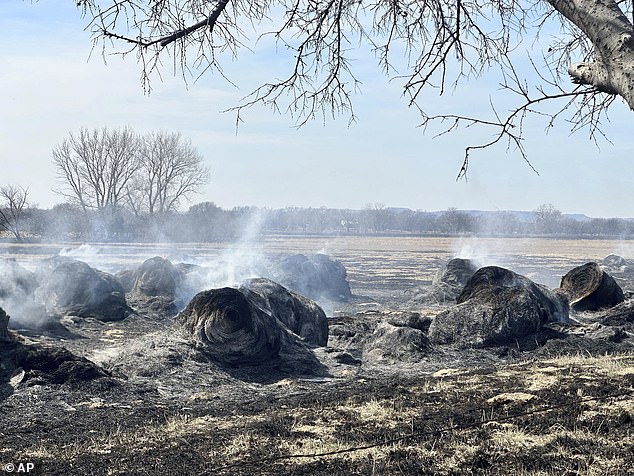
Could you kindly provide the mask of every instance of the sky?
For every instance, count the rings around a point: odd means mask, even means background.
[[[15,184],[29,188],[31,203],[46,209],[64,200],[56,192],[60,187],[52,161],[51,149],[78,128],[130,127],[138,131],[180,131],[198,149],[211,173],[209,183],[191,202],[212,201],[225,209],[237,206],[363,208],[368,202],[428,211],[455,208],[467,210],[532,210],[548,202],[565,213],[581,213],[595,217],[633,217],[634,176],[631,162],[634,158],[634,114],[620,104],[613,110],[605,129],[612,142],[600,142],[599,148],[582,133],[570,135],[570,124],[563,123],[546,134],[543,123],[528,123],[525,147],[536,173],[517,155],[500,146],[473,155],[467,180],[456,181],[466,146],[489,140],[491,131],[468,129],[438,138],[418,127],[421,121],[417,112],[407,107],[397,81],[390,81],[369,61],[360,68],[363,84],[354,99],[357,121],[349,126],[347,118],[324,122],[317,120],[297,130],[292,119],[258,106],[246,112],[236,132],[235,114],[222,112],[238,103],[260,81],[266,81],[282,75],[283,58],[273,50],[240,52],[238,59],[222,58],[234,84],[210,73],[187,83],[166,64],[161,78],[154,78],[149,95],[140,84],[140,70],[133,55],[103,57],[100,51],[93,51],[89,32],[84,30],[87,22],[70,0],[33,2],[14,0],[0,2],[0,89],[2,93],[0,101],[0,185]],[[486,77],[439,97],[434,90],[424,96],[425,107],[431,111],[458,111],[468,115],[488,112],[491,96],[499,94],[496,80]]]

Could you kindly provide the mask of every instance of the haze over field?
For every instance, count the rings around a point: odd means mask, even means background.
[[[323,124],[318,121],[296,130],[291,119],[260,108],[247,111],[236,135],[234,114],[222,112],[250,92],[257,82],[284,75],[284,52],[262,41],[258,55],[243,51],[236,62],[227,57],[223,64],[235,86],[218,76],[206,75],[186,86],[180,77],[172,77],[169,63],[165,65],[162,81],[155,77],[151,94],[145,95],[139,81],[140,72],[133,56],[101,58],[101,50],[91,51],[90,33],[83,30],[87,22],[71,2],[13,2],[0,4],[0,20],[5,48],[0,51],[0,87],[4,92],[0,122],[2,181],[29,187],[32,202],[47,208],[63,200],[51,190],[57,186],[50,150],[71,132],[83,127],[93,128],[129,126],[141,132],[160,130],[178,131],[191,138],[211,171],[211,181],[193,201],[212,201],[225,208],[243,205],[277,207],[296,206],[358,208],[376,202],[422,210],[467,209],[502,210],[532,210],[543,203],[551,203],[565,213],[583,213],[594,217],[633,216],[630,206],[634,180],[630,171],[634,148],[631,132],[632,114],[624,107],[617,107],[605,127],[613,144],[603,141],[598,149],[581,133],[570,137],[567,123],[545,135],[544,124],[529,122],[526,147],[537,176],[518,155],[509,155],[503,145],[473,155],[468,182],[456,181],[465,146],[488,139],[488,132],[468,129],[435,140],[416,127],[421,120],[400,95],[399,81],[389,82],[361,52],[359,62],[366,61],[356,102],[358,121],[349,126],[345,118]],[[490,94],[496,94],[497,85],[486,77],[438,98],[436,91],[428,91],[425,101],[436,111],[450,111],[454,105],[470,105],[466,113],[487,113]],[[547,46],[547,38],[534,47]]]

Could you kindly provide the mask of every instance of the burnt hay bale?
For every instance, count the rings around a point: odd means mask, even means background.
[[[619,271],[623,271],[628,265],[628,261],[621,256],[615,254],[611,254],[607,256],[602,260],[602,266],[608,269]]]
[[[513,344],[516,340],[538,332],[546,322],[568,322],[568,305],[565,298],[543,286],[535,283],[529,279],[504,268],[489,266],[480,269],[474,274],[458,297],[456,305],[438,314],[431,323],[428,335],[431,343],[442,344],[454,343],[464,346],[481,346]]]
[[[81,317],[93,317],[102,321],[116,321],[124,319],[131,311],[126,302],[123,288],[117,279],[113,276],[95,269],[83,262],[64,258],[55,258],[46,262],[38,272],[38,280],[42,283],[35,293],[38,298],[44,303],[47,313],[53,315],[73,315]]]
[[[8,325],[9,317],[4,310],[0,307],[0,340],[6,340],[9,338],[8,329]]]
[[[38,284],[35,273],[28,270],[12,259],[0,259],[0,300],[12,297],[32,295]]]
[[[151,297],[158,296],[168,297],[174,299],[178,283],[180,279],[180,274],[174,265],[168,260],[164,258],[156,256],[147,260],[138,268],[132,289],[132,294],[142,295]]]
[[[175,319],[194,339],[199,349],[215,360],[232,365],[263,363],[276,358],[279,354],[283,338],[283,328],[276,319],[259,308],[256,302],[237,289],[229,288],[221,288],[198,293]]]
[[[19,344],[15,350],[15,358],[16,366],[21,367],[25,372],[25,380],[36,379],[44,383],[59,384],[67,383],[74,384],[110,376],[107,372],[96,364],[83,357],[78,356],[64,348],[39,344],[25,345]]]
[[[288,256],[281,260],[276,269],[272,274],[273,279],[295,292],[315,300],[326,299],[337,301],[346,301],[352,296],[346,270],[341,262],[321,253],[308,256],[300,254]]]
[[[263,309],[277,318],[291,331],[302,338],[308,343],[318,346],[326,346],[328,339],[328,321],[325,312],[312,300],[291,291],[276,282],[263,278],[255,278],[245,281],[240,287],[241,292],[250,292],[256,295]]]
[[[562,279],[560,286],[561,291],[567,296],[571,304],[572,309],[579,312],[586,311],[594,311],[611,307],[624,301],[624,295],[621,288],[614,279],[595,262],[590,262],[569,271]]]
[[[130,304],[134,309],[146,315],[152,315],[161,318],[175,315],[181,303],[178,298],[179,288],[183,280],[182,273],[167,259],[158,256],[145,260],[136,270],[120,272],[117,276],[127,290],[127,297]]]
[[[427,355],[431,348],[430,343],[424,332],[419,329],[406,326],[399,326],[391,324],[387,322],[380,322],[363,347],[363,360],[367,362],[379,363],[387,361],[418,362]]]
[[[474,275],[478,268],[472,260],[460,258],[453,258],[446,262],[437,272],[432,280],[432,285],[430,289],[418,295],[415,299],[417,301],[443,304],[449,302],[453,303],[460,294],[471,277]]]

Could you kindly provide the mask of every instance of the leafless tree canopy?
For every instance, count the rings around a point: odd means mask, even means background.
[[[470,151],[505,141],[524,155],[522,144],[524,119],[529,115],[544,115],[549,128],[559,116],[572,121],[573,129],[585,129],[595,139],[608,106],[619,96],[634,108],[634,47],[632,19],[632,0],[422,0],[363,1],[359,0],[255,0],[189,0],[117,1],[79,0],[89,20],[96,44],[103,44],[104,52],[135,53],[143,69],[143,83],[148,87],[151,74],[157,73],[164,55],[184,74],[210,70],[223,74],[222,61],[233,59],[241,49],[256,48],[257,41],[273,37],[280,53],[286,53],[290,63],[285,76],[264,82],[234,108],[239,121],[242,109],[259,102],[294,117],[300,125],[316,116],[345,114],[354,120],[353,97],[358,84],[356,69],[359,50],[368,45],[375,53],[378,64],[392,80],[399,81],[410,106],[420,109],[423,126],[443,121],[446,133],[460,126],[478,125],[495,129],[493,140],[467,148],[462,174],[466,173]],[[493,104],[490,118],[468,117],[462,113],[433,115],[424,109],[423,91],[433,88],[443,95],[446,89],[490,71],[497,72],[501,88],[515,95],[516,104],[498,112]],[[535,81],[526,80],[525,65],[533,65]]]
[[[53,159],[59,178],[65,187],[59,192],[72,201],[77,203],[85,210],[115,208],[121,205],[127,186],[140,166],[137,150],[137,136],[130,128],[93,130],[82,128],[77,135],[72,133],[53,149]]]
[[[182,201],[187,199],[207,183],[209,173],[203,164],[202,157],[191,144],[189,140],[184,139],[180,133],[157,132],[148,135],[143,138],[139,153],[141,168],[137,176],[136,187],[130,187],[129,199],[133,209],[139,212],[145,211],[151,215],[174,211]]]
[[[4,230],[12,234],[17,241],[23,241],[23,224],[26,210],[28,207],[28,188],[24,188],[20,186],[10,185],[0,187],[0,229]]]
[[[182,201],[187,199],[208,181],[208,171],[203,165],[203,159],[193,146],[178,133],[154,133],[141,136],[129,128],[93,130],[82,128],[77,135],[72,133],[53,149],[53,160],[63,187],[59,192],[73,203],[79,204],[83,210],[112,211],[129,205],[136,214],[147,213],[163,213],[175,210]]]

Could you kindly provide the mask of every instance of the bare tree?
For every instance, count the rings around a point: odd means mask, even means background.
[[[20,186],[8,185],[0,187],[0,200],[3,200],[0,204],[0,228],[12,234],[16,240],[21,241],[24,239],[23,232],[23,224],[26,211],[29,207],[28,202],[28,188],[24,188]]]
[[[103,210],[114,210],[121,206],[129,183],[139,168],[140,164],[138,156],[138,136],[130,128],[93,130],[82,128],[77,135],[72,133],[53,149],[53,159],[58,175],[65,188],[58,192],[65,197],[79,204],[84,211],[90,209]]]
[[[536,223],[537,231],[543,233],[554,233],[561,230],[560,224],[562,220],[562,212],[556,208],[555,208],[553,204],[542,204],[534,210],[536,218]]]
[[[209,171],[204,167],[202,157],[192,145],[190,140],[183,138],[180,133],[156,132],[143,137],[139,153],[140,167],[138,172],[128,188],[128,199],[131,207],[135,213],[147,212],[151,215],[161,214],[176,210],[181,202],[200,190],[208,181]]]
[[[288,51],[289,72],[261,85],[236,108],[238,121],[243,108],[260,102],[295,117],[299,125],[319,114],[326,115],[343,113],[354,119],[352,97],[359,83],[355,71],[358,46],[368,44],[375,52],[379,66],[394,80],[399,80],[410,105],[420,109],[423,126],[444,120],[446,133],[460,126],[478,125],[494,129],[493,139],[466,149],[460,176],[466,174],[470,152],[505,142],[526,157],[522,146],[524,120],[531,115],[543,117],[550,128],[560,116],[573,122],[573,130],[585,128],[593,139],[601,134],[602,117],[617,96],[622,98],[634,109],[634,26],[632,22],[632,0],[492,0],[361,1],[357,0],[230,1],[168,0],[157,2],[130,0],[82,0],[77,2],[88,16],[95,42],[124,54],[135,51],[143,69],[145,87],[152,73],[157,73],[163,56],[170,55],[175,67],[185,72],[214,70],[223,74],[221,61],[226,51],[232,59],[241,49],[254,48],[245,32],[253,30],[256,41],[268,35],[276,41],[280,51]],[[502,89],[516,97],[516,103],[503,113],[492,104],[491,117],[471,117],[459,113],[434,115],[425,110],[421,92],[432,87],[443,94],[449,86],[455,86],[487,72],[497,73]],[[525,64],[535,66],[534,79],[526,80]],[[552,38],[542,47],[545,37]]]

